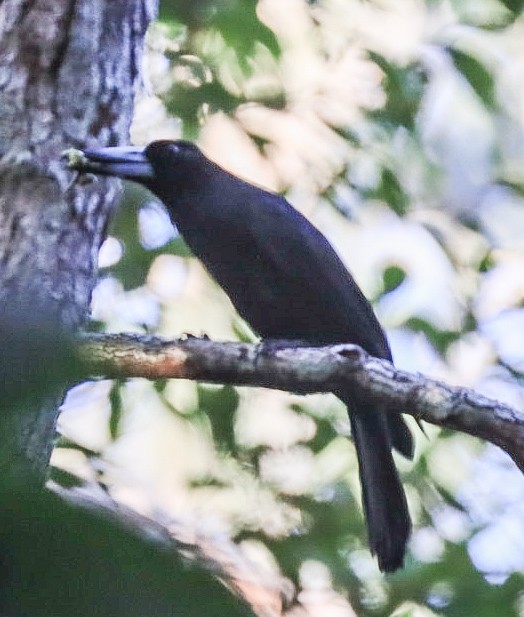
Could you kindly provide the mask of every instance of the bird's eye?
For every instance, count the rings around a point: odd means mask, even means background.
[[[177,154],[180,153],[180,146],[175,143],[173,143],[170,145],[170,149],[173,154]]]

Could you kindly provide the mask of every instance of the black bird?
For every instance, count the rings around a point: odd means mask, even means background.
[[[191,249],[229,296],[239,313],[263,339],[295,341],[299,344],[320,345],[345,342],[358,344],[374,356],[392,360],[386,337],[369,303],[325,237],[282,197],[242,181],[206,158],[198,148],[188,141],[155,141],[144,149],[132,147],[112,147],[85,151],[83,160],[70,162],[70,167],[83,171],[133,180],[147,187],[165,204],[172,220]],[[392,447],[410,459],[413,455],[412,435],[400,415],[385,412],[373,404],[353,401],[351,391],[338,391],[337,395],[347,404],[358,459],[370,549],[377,557],[381,571],[391,572],[402,566],[411,524],[405,496],[391,453]]]

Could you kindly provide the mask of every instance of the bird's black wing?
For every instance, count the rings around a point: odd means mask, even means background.
[[[387,341],[370,305],[338,256],[323,235],[282,197],[256,189],[256,194],[246,190],[243,201],[235,210],[241,214],[233,221],[227,216],[228,222],[213,232],[220,235],[221,247],[206,265],[228,294],[239,312],[259,334],[267,338],[295,338],[319,343],[348,342],[358,344],[375,356],[391,359]],[[209,256],[209,244],[206,245],[203,260]]]

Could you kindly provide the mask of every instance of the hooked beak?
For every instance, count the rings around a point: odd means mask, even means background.
[[[155,178],[154,169],[145,155],[145,147],[125,146],[122,147],[109,147],[82,151],[74,149],[67,150],[64,155],[67,159],[68,168],[74,170],[85,173],[91,173],[99,175],[114,176],[139,182],[146,182]]]

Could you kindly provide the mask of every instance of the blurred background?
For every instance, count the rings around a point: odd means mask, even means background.
[[[524,28],[523,0],[199,0],[161,0],[159,20],[150,28],[144,59],[145,80],[137,96],[132,142],[141,145],[159,138],[190,138],[222,166],[251,182],[282,193],[323,231],[353,273],[387,331],[397,367],[472,388],[519,408],[523,408],[524,334]],[[103,485],[114,498],[161,522],[181,521],[208,535],[234,537],[249,557],[293,580],[304,592],[323,598],[322,615],[351,616],[346,596],[359,615],[436,615],[492,617],[524,614],[524,477],[499,449],[469,437],[425,425],[426,436],[412,423],[417,445],[414,463],[398,459],[415,524],[405,569],[385,579],[368,552],[360,502],[357,466],[344,407],[331,395],[301,397],[282,392],[214,386],[178,380],[155,383],[137,379],[124,382],[94,381],[77,386],[67,395],[58,427],[62,436],[52,459],[57,479],[69,473]],[[165,209],[148,192],[128,184],[109,236],[100,251],[100,281],[93,297],[91,328],[102,331],[152,333],[167,337],[208,334],[214,340],[257,340],[170,225]]]

